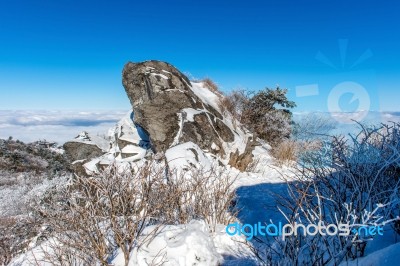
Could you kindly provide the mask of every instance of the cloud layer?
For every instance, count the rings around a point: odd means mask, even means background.
[[[85,130],[93,134],[107,134],[109,128],[115,125],[116,122],[121,119],[128,110],[123,111],[119,110],[95,111],[25,111],[27,110],[19,111],[0,110],[0,138],[7,138],[11,136],[16,139],[26,142],[31,142],[41,139],[45,139],[51,141],[55,141],[61,144],[73,138],[82,131]]]
[[[46,111],[6,110],[0,110],[0,138],[4,139],[10,136],[25,142],[29,142],[45,139],[49,141],[55,141],[61,144],[72,139],[82,131],[87,131],[92,134],[99,135],[107,134],[108,130],[130,110],[76,111]],[[400,112],[388,112],[382,113],[374,112],[370,112],[364,122],[368,124],[375,124],[391,122],[400,122]],[[345,124],[337,123],[336,133],[353,133],[357,131],[355,124]],[[320,113],[328,117],[336,117],[347,115],[344,113],[337,113],[333,114],[325,113]],[[295,113],[295,120],[300,120],[308,113]]]

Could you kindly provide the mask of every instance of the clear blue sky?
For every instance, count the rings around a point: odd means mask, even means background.
[[[363,85],[370,95],[372,108],[388,111],[400,111],[399,101],[400,97],[400,4],[395,1],[252,1],[67,1],[39,0],[35,1],[1,0],[0,8],[0,109],[128,109],[129,104],[121,83],[121,71],[126,61],[139,61],[151,59],[165,60],[196,78],[211,77],[226,91],[240,87],[253,90],[279,85],[290,89],[290,97],[298,103],[298,110],[326,110],[328,93],[337,84],[344,81],[352,81]],[[296,86],[317,84],[319,95],[296,97]]]

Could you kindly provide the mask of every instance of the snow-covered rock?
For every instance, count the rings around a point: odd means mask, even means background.
[[[129,62],[125,66],[123,72],[123,84],[135,114],[133,122],[143,128],[148,133],[154,151],[166,153],[169,148],[179,144],[192,142],[204,151],[216,155],[223,161],[236,167],[241,164],[237,161],[243,158],[240,169],[242,170],[251,162],[253,146],[248,144],[253,140],[252,135],[233,122],[231,117],[223,115],[218,104],[222,95],[212,91],[203,82],[192,82],[183,74],[173,66],[167,63],[155,60],[136,63]],[[230,156],[235,156],[235,160],[230,160]],[[248,156],[241,156],[244,152]]]
[[[108,142],[104,139],[98,136],[93,136],[86,132],[82,132],[74,139],[70,141],[65,143],[63,146],[67,156],[73,161],[89,159],[94,158],[100,156],[105,153],[108,149]]]
[[[181,144],[177,145],[167,150],[165,154],[168,163],[171,168],[190,168],[194,167],[198,169],[202,169],[206,171],[210,169],[213,163],[213,158],[208,154],[202,151],[197,145],[192,142],[188,142]]]
[[[211,165],[229,165],[243,171],[253,162],[254,149],[261,144],[229,114],[220,112],[219,102],[222,95],[209,89],[203,82],[192,82],[178,70],[168,63],[157,61],[146,61],[139,63],[126,63],[123,72],[123,85],[132,104],[132,108],[114,127],[110,129],[106,137],[91,136],[85,132],[64,145],[67,155],[72,159],[75,171],[79,174],[95,172],[103,167],[114,163],[129,164],[150,157],[154,154],[165,154],[166,162],[175,167],[200,166],[207,168]]]

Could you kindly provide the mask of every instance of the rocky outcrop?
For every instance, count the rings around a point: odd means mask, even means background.
[[[83,143],[81,142],[76,142],[70,141],[72,142],[66,142],[63,147],[65,151],[67,156],[71,161],[75,161],[89,159],[95,158],[103,155],[104,153],[100,148],[95,145]]]
[[[107,141],[98,137],[92,137],[86,132],[81,132],[74,140],[64,143],[63,147],[68,158],[73,162],[83,160],[89,160],[101,156],[106,153],[107,145]]]
[[[74,140],[63,145],[67,154],[74,163],[73,167],[78,172],[93,172],[116,162],[127,164],[135,163],[143,159],[165,154],[165,161],[172,166],[178,162],[183,167],[196,166],[207,167],[215,163],[222,165],[228,164],[243,171],[252,162],[254,143],[248,139],[253,137],[240,126],[235,126],[238,122],[233,123],[233,118],[226,114],[221,113],[219,103],[222,96],[218,91],[207,88],[207,84],[200,82],[192,82],[183,74],[173,66],[167,63],[158,61],[148,61],[137,63],[128,62],[124,67],[122,75],[122,82],[133,109],[116,124],[114,128],[110,129],[107,140],[101,140],[83,133]]]
[[[211,149],[212,142],[221,147],[221,141],[230,142],[234,141],[234,135],[230,128],[222,121],[223,117],[219,111],[199,97],[192,89],[192,85],[188,78],[173,66],[167,63],[158,61],[145,61],[147,62],[136,63],[128,62],[123,69],[123,84],[132,105],[134,113],[134,122],[138,124],[146,130],[150,137],[153,147],[156,152],[164,152],[170,147],[177,144],[190,141],[194,142],[203,149]],[[190,112],[200,113],[194,115],[193,119],[188,117]]]

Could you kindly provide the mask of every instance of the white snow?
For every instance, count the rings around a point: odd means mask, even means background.
[[[195,143],[191,142],[187,142],[182,144],[177,145],[167,150],[165,154],[167,161],[171,168],[190,168],[194,166],[199,169],[203,169],[206,170],[210,169],[212,164],[211,157],[202,151]]]
[[[126,146],[120,151],[123,153],[133,154],[134,153],[141,153],[141,152],[143,149],[137,146],[130,144]]]
[[[49,262],[46,262],[46,255],[52,253],[54,253],[52,246],[54,245],[53,239],[46,241],[40,245],[31,249],[17,257],[12,260],[8,265],[11,266],[29,266],[33,265],[48,266],[52,266],[53,264]]]
[[[243,236],[239,236],[237,235],[233,236],[229,236],[226,232],[226,225],[218,225],[216,231],[213,235],[214,246],[216,246],[217,252],[224,256],[224,260],[223,265],[227,266],[230,265],[235,266],[239,266],[256,265],[256,259],[249,247],[245,244],[245,240]]]
[[[189,224],[181,225],[169,225],[158,228],[151,226],[146,228],[143,237],[157,230],[155,238],[148,243],[144,244],[139,250],[133,250],[129,264],[130,266],[139,265],[146,265],[161,264],[167,266],[178,266],[195,265],[202,266],[217,265],[223,261],[222,257],[217,251],[212,238],[209,232],[207,224],[203,221],[192,220]],[[116,266],[124,266],[124,258],[122,253],[118,252],[116,257],[111,263]]]
[[[214,108],[219,111],[220,111],[219,105],[218,104],[219,100],[219,96],[212,92],[201,82],[191,82],[192,84],[191,89],[202,101],[202,102],[206,103]]]
[[[213,142],[211,145],[211,149],[219,151],[220,149],[220,147],[216,144]]]
[[[151,73],[151,75],[156,76],[158,76],[164,79],[170,79],[168,77],[162,74],[158,73]]]
[[[124,164],[141,160],[146,156],[147,150],[139,146],[138,145],[141,139],[137,131],[136,127],[131,119],[132,110],[125,114],[125,115],[113,128],[109,129],[108,134],[109,141],[105,140],[104,138],[101,144],[98,136],[90,137],[92,143],[102,147],[102,150],[106,152],[102,157],[95,158],[84,164],[84,166],[88,173],[98,171],[98,164],[107,165],[117,162],[121,164]],[[83,135],[76,141],[79,141],[87,143],[86,137]],[[119,141],[118,140],[126,142],[128,143],[120,147]],[[120,154],[126,155],[124,157]]]
[[[394,244],[374,252],[364,257],[351,261],[345,261],[340,264],[342,266],[374,266],[399,265],[400,263],[400,243],[395,243],[397,244]]]
[[[108,151],[109,147],[109,141],[99,136],[92,135],[89,133],[85,131],[83,132],[82,132],[73,140],[71,141],[76,142],[78,142],[87,144],[91,145],[95,145],[104,151]]]
[[[198,114],[203,113],[206,111],[201,109],[197,110],[192,108],[185,108],[181,110],[183,111],[182,112],[186,113],[186,121],[188,121],[193,122],[194,120],[194,116]]]

